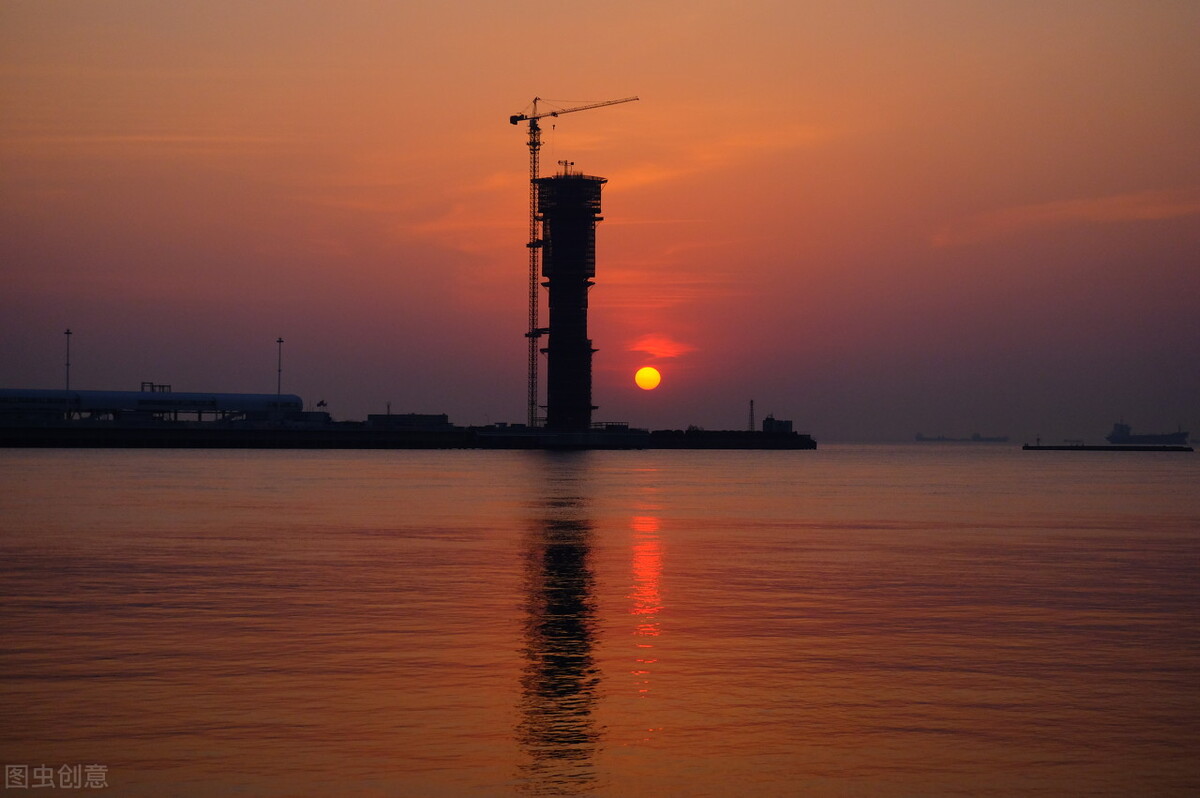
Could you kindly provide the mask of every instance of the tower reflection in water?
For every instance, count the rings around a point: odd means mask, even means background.
[[[516,736],[525,755],[520,768],[520,784],[529,793],[541,795],[571,795],[589,792],[597,788],[594,758],[601,738],[593,714],[598,698],[599,673],[593,658],[596,618],[592,572],[588,562],[592,528],[587,518],[586,452],[547,453],[547,474],[525,550],[526,599],[524,668],[521,679],[521,716]]]

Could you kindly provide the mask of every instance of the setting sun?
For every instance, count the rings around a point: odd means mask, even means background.
[[[639,369],[636,373],[634,379],[638,387],[648,391],[657,388],[661,380],[660,372],[656,368],[647,366]]]

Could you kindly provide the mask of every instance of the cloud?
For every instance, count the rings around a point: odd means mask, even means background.
[[[3,144],[21,146],[54,145],[75,147],[80,146],[165,146],[188,147],[202,146],[213,147],[229,147],[250,145],[261,146],[281,144],[284,140],[277,137],[230,135],[152,134],[89,135],[45,135],[4,137]]]
[[[674,358],[697,350],[693,346],[677,341],[665,335],[659,334],[646,334],[626,346],[627,351],[642,352],[657,358]]]
[[[624,189],[658,184],[683,178],[696,174],[701,171],[698,165],[694,163],[682,163],[672,167],[667,167],[660,164],[643,164],[624,169],[617,170],[612,180],[617,185]]]
[[[220,135],[157,133],[132,133],[105,135],[32,135],[0,136],[0,154],[36,160],[53,160],[65,156],[117,161],[157,159],[235,157],[259,157],[265,152],[279,152],[283,146],[290,146],[291,142],[280,137],[242,135]]]
[[[1154,190],[1125,194],[1018,206],[976,215],[947,226],[931,236],[931,243],[938,247],[967,245],[1032,229],[1083,223],[1115,223],[1169,219],[1200,214],[1200,187],[1170,190]]]
[[[669,161],[645,162],[614,171],[610,177],[613,184],[626,188],[662,184],[792,151],[814,148],[842,136],[846,132],[834,128],[803,124],[784,124],[777,127],[764,127],[697,139],[681,134]]]
[[[738,285],[734,277],[723,273],[703,274],[671,272],[655,268],[631,267],[605,268],[598,288],[603,291],[605,308],[646,313],[663,310],[716,297],[727,298],[743,293],[746,289]]]

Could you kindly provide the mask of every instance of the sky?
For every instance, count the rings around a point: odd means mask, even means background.
[[[1017,0],[596,2],[312,0],[0,0],[0,388],[62,388],[69,327],[72,389],[136,390],[144,380],[202,392],[292,392],[346,420],[383,412],[447,413],[456,424],[524,421],[526,408],[528,128],[508,122],[540,96],[542,111],[635,95],[640,100],[544,120],[543,175],[569,160],[577,171],[606,177],[588,326],[594,343],[594,419],[654,428],[745,428],[750,403],[823,441],[911,441],[913,434],[1099,440],[1119,418],[1141,431],[1200,430],[1200,21],[1200,5],[1190,0]],[[663,372],[660,388],[643,392],[632,377],[645,364]]]

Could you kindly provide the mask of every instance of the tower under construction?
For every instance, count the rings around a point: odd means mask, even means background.
[[[573,173],[566,168],[562,174],[537,180],[538,212],[543,223],[542,272],[548,292],[549,308],[549,346],[543,350],[548,355],[546,428],[559,431],[586,431],[590,429],[592,409],[591,388],[592,344],[587,331],[588,292],[595,276],[595,224],[602,220],[600,197],[605,178]]]

